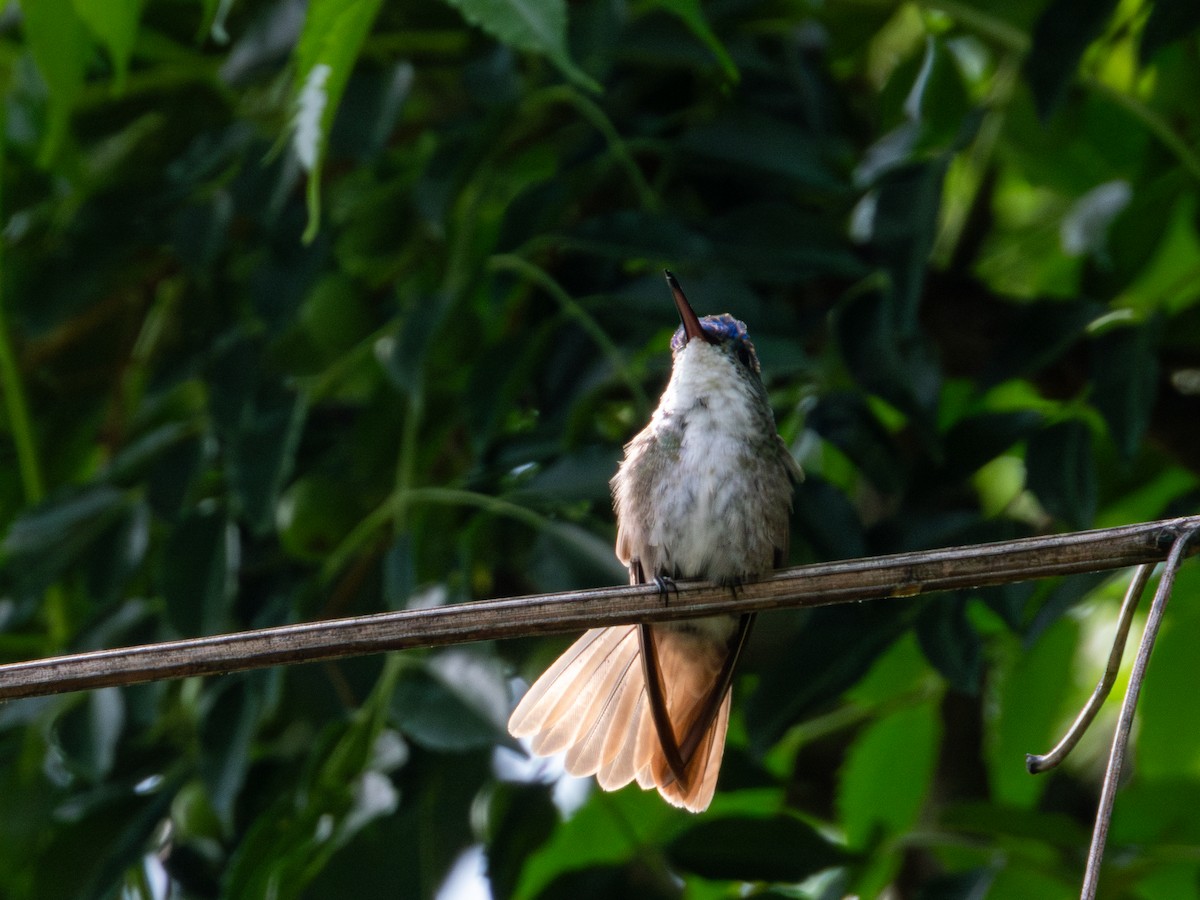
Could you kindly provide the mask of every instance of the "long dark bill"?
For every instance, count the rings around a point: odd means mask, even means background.
[[[698,337],[711,344],[713,339],[704,331],[699,319],[693,310],[674,275],[668,270],[663,270],[670,289],[684,329],[685,334],[688,340]]]

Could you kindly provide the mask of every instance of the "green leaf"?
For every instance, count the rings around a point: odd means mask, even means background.
[[[228,471],[240,511],[256,534],[266,533],[275,526],[276,505],[280,492],[291,474],[308,409],[304,395],[279,379],[270,377],[262,371],[258,355],[263,349],[258,341],[245,340],[238,342],[214,360],[210,377],[211,391],[210,402],[220,430]]]
[[[916,633],[922,650],[926,657],[956,690],[969,695],[977,695],[983,672],[983,644],[967,613],[970,597],[957,593],[935,597],[924,609],[916,622]]]
[[[610,536],[601,537],[594,532],[571,522],[548,520],[539,530],[529,564],[528,575],[542,591],[550,592],[569,589],[571,585],[583,583],[598,584],[620,583],[628,577],[627,571],[615,557]]]
[[[642,856],[646,848],[662,846],[695,822],[687,813],[663,803],[657,793],[641,791],[635,786],[587,802],[556,829],[549,839],[527,861],[522,871],[520,885],[514,896],[520,898],[541,897],[543,889],[562,873],[592,867],[618,865]]]
[[[624,261],[631,259],[672,260],[672,264],[682,268],[684,262],[707,260],[715,253],[711,242],[697,231],[677,218],[646,214],[639,211],[623,210],[586,219],[560,239],[564,244],[603,256]]]
[[[679,17],[698,39],[713,53],[727,78],[736,83],[741,77],[736,65],[729,53],[710,25],[699,0],[653,0],[654,5],[666,10]]]
[[[993,700],[985,704],[985,752],[989,782],[996,802],[1020,808],[1032,808],[1048,783],[1047,779],[1030,777],[1025,767],[1025,754],[1046,752],[1060,737],[1056,730],[1064,726],[1062,712],[1071,682],[1072,665],[1079,634],[1079,624],[1062,617],[1043,632],[1031,646],[1020,648],[1013,642],[995,667],[989,687]]]
[[[1086,842],[1090,832],[1079,819],[1064,812],[1050,812],[1039,809],[1022,809],[981,801],[967,801],[952,804],[946,808],[943,821],[957,830],[1000,838],[1014,838],[1018,840],[1033,838],[1064,850],[1073,850]]]
[[[392,696],[391,713],[396,726],[416,743],[431,749],[458,752],[492,746],[498,741],[508,741],[504,725],[508,711],[508,696],[506,684],[498,662],[471,651],[448,651],[432,659],[426,667],[405,669]]]
[[[891,323],[899,339],[910,340],[917,323],[917,311],[922,292],[926,267],[936,236],[942,200],[943,183],[951,160],[950,153],[943,153],[930,160],[908,163],[889,170],[880,178],[864,207],[870,210],[864,236],[880,254],[891,279],[887,295]]]
[[[994,384],[1019,376],[1027,376],[1058,359],[1083,336],[1089,324],[1107,311],[1102,305],[1081,300],[1072,302],[1042,301],[1024,304],[1008,313],[991,368],[985,375],[985,383]]]
[[[301,560],[322,561],[342,541],[358,521],[362,511],[352,498],[347,496],[344,482],[327,474],[316,472],[297,479],[281,495],[275,509],[275,523],[281,546],[290,555]]]
[[[943,451],[947,464],[939,472],[940,477],[955,479],[968,476],[1012,447],[1019,441],[1026,438],[1040,426],[1042,419],[1040,414],[1031,410],[1015,410],[1006,412],[984,413],[958,420],[944,438]]]
[[[806,541],[812,544],[815,557],[821,560],[849,559],[867,555],[866,542],[859,514],[844,492],[818,476],[809,474],[794,495],[794,521],[798,523]]]
[[[1183,567],[1178,574],[1173,592],[1174,603],[1155,645],[1152,663],[1148,669],[1139,711],[1139,726],[1137,736],[1138,776],[1161,782],[1200,774],[1200,717],[1181,713],[1195,705],[1195,663],[1197,642],[1200,638],[1200,615],[1188,601],[1196,596],[1200,581],[1200,572],[1195,565]],[[1147,598],[1153,589],[1153,583],[1147,590]]]
[[[481,28],[503,43],[517,50],[545,56],[574,83],[591,91],[599,92],[603,89],[599,84],[575,65],[569,54],[567,43],[567,0],[445,0],[448,4],[456,8],[468,22]]]
[[[723,880],[799,882],[818,872],[843,862],[846,856],[843,850],[820,836],[812,826],[792,816],[778,815],[768,818],[742,816],[703,821],[677,835],[666,847],[667,856],[674,866],[706,878]]]
[[[64,499],[47,501],[14,520],[0,546],[0,552],[6,559],[18,583],[34,590],[45,587],[53,581],[116,522],[128,508],[128,500],[124,493],[108,485],[94,485]]]
[[[26,0],[21,4],[25,38],[38,70],[49,91],[49,122],[42,141],[39,157],[41,165],[49,165],[66,135],[69,119],[82,88],[90,44],[87,28],[76,12],[72,0]]]
[[[1095,297],[1122,296],[1121,306],[1139,310],[1151,305],[1171,309],[1171,304],[1158,302],[1154,283],[1162,276],[1169,286],[1167,293],[1178,296],[1175,271],[1186,269],[1192,258],[1177,242],[1188,241],[1194,233],[1188,210],[1194,202],[1194,195],[1188,192],[1191,182],[1180,169],[1171,168],[1146,183],[1137,184],[1130,201],[1120,212],[1108,228],[1101,255],[1088,260],[1084,268],[1081,294]],[[1173,210],[1169,215],[1162,214],[1163,209]]]
[[[935,348],[927,335],[913,329],[913,323],[898,321],[908,314],[899,309],[891,290],[885,293],[869,293],[844,302],[837,311],[834,321],[840,350],[856,380],[865,388],[876,393],[915,419],[928,430],[932,429],[941,386],[941,375]]]
[[[72,0],[74,10],[109,53],[116,73],[114,89],[120,91],[124,84],[129,60],[137,35],[142,5],[142,0]]]
[[[835,175],[825,156],[826,148],[818,136],[785,119],[755,111],[735,110],[713,121],[688,129],[679,143],[691,153],[714,161],[793,179],[799,184],[832,191],[842,191],[846,189],[845,181]]]
[[[1154,320],[1145,324],[1114,328],[1091,340],[1092,385],[1091,400],[1108,424],[1109,432],[1121,455],[1127,460],[1132,459],[1140,448],[1152,414],[1158,386],[1158,349],[1162,322]]]
[[[99,603],[115,601],[126,588],[126,584],[137,572],[144,560],[150,541],[151,513],[146,503],[137,502],[129,505],[124,516],[100,534],[81,560],[90,596]]]
[[[168,776],[143,793],[136,793],[127,787],[110,784],[87,793],[75,792],[55,806],[56,826],[52,833],[38,843],[37,855],[31,854],[30,862],[39,869],[38,893],[44,896],[90,898],[111,897],[127,871],[144,863],[145,855],[155,849],[153,835],[160,830],[179,785],[178,777]],[[72,865],[63,865],[62,860],[70,857]]]
[[[1117,4],[1116,0],[1053,0],[1043,11],[1033,30],[1031,50],[1026,59],[1026,75],[1033,93],[1038,112],[1043,120],[1049,118],[1063,101],[1083,54],[1087,47],[1100,33]]]
[[[1193,813],[1200,805],[1200,787],[1195,780],[1179,774],[1195,765],[1196,759],[1185,755],[1184,759],[1176,760],[1171,771],[1155,771],[1142,778],[1139,761],[1139,777],[1122,786],[1120,816],[1114,816],[1109,837],[1111,847],[1126,844],[1152,844],[1176,840],[1189,845],[1200,843],[1200,820]],[[1144,735],[1139,722],[1137,737],[1138,758],[1141,758]],[[1146,688],[1149,684],[1149,675],[1157,666],[1157,661],[1154,668],[1148,670]],[[1156,753],[1167,748],[1163,745],[1150,752]],[[1157,737],[1167,737],[1169,733],[1165,730]],[[1173,713],[1178,718],[1178,705]],[[1139,712],[1139,720],[1145,719]],[[1176,742],[1176,748],[1183,746]]]
[[[931,784],[940,741],[941,729],[936,703],[929,701],[888,715],[872,723],[853,743],[839,775],[838,808],[848,843],[854,847],[865,848],[882,837],[902,834],[917,821]]]
[[[1050,426],[1032,437],[1028,443],[1026,456],[1027,486],[1036,496],[1048,513],[1076,528],[1088,528],[1095,517],[1098,493],[1096,467],[1092,449],[1091,429],[1082,421],[1070,420]]]
[[[827,393],[808,416],[807,425],[839,448],[852,460],[881,492],[890,493],[898,489],[902,478],[902,468],[891,437],[861,396],[847,391]]]
[[[253,741],[263,714],[268,681],[280,679],[281,669],[267,672],[235,676],[222,682],[220,693],[205,714],[200,733],[201,750],[200,771],[206,786],[211,807],[226,834],[232,833],[236,805],[252,760]]]
[[[87,692],[79,703],[57,721],[55,730],[58,744],[72,768],[91,782],[101,781],[113,768],[117,745],[124,730],[126,715],[124,699],[121,689],[110,687]]]
[[[171,562],[161,572],[161,590],[166,601],[168,618],[179,635],[191,637],[220,632],[227,627],[229,606],[235,594],[240,566],[240,540],[237,526],[217,509],[200,509],[192,512],[175,527],[166,543],[166,559]]]
[[[763,753],[795,723],[837,697],[866,673],[876,661],[907,628],[916,611],[911,604],[875,603],[850,607],[830,607],[818,609],[799,619],[804,624],[792,635],[779,631],[775,636],[787,648],[762,664],[759,684],[746,703],[745,714],[752,749]]]
[[[541,785],[518,785],[498,784],[488,803],[488,878],[493,897],[501,900],[512,896],[518,884],[525,859],[550,837],[559,821],[557,812],[546,789]]]
[[[374,343],[375,356],[394,387],[403,394],[416,396],[421,393],[423,385],[423,368],[426,355],[432,345],[436,330],[441,325],[449,305],[445,297],[436,297],[426,302],[421,309],[413,309],[403,317],[398,335],[381,337]]]
[[[715,247],[710,261],[719,260],[730,266],[733,271],[751,272],[757,281],[788,283],[813,277],[858,278],[868,271],[862,261],[846,247],[840,235],[830,232],[823,217],[802,209],[793,203],[772,200],[742,204],[726,215],[712,218],[707,224],[707,233]],[[756,344],[762,336],[762,331],[755,331]]]
[[[297,76],[293,92],[295,109],[292,124],[292,142],[297,159],[308,174],[308,205],[309,221],[303,239],[307,242],[315,238],[320,219],[320,175],[326,152],[329,132],[342,96],[367,34],[378,13],[382,0],[313,0],[308,5],[304,27],[294,55]]]

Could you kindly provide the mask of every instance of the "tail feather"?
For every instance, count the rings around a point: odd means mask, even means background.
[[[697,812],[707,808],[712,799],[723,753],[730,706],[728,690],[686,767],[686,786],[673,775],[655,729],[647,694],[637,625],[588,631],[552,665],[530,689],[510,717],[509,730],[514,736],[531,738],[532,750],[540,756],[566,751],[566,770],[577,775],[596,775],[601,788],[611,791],[635,780],[642,788],[656,788],[668,802]],[[705,712],[707,701],[719,681],[729,647],[699,633],[657,625],[653,631],[672,732],[681,740]]]
[[[578,734],[576,742],[567,752],[566,767],[569,772],[591,774],[609,762],[617,748],[609,748],[609,737],[620,735],[632,711],[632,707],[640,693],[640,687],[629,677],[630,671],[637,663],[637,654],[623,654],[611,668],[611,673],[597,688],[596,698],[589,709],[580,713],[586,727]]]
[[[728,650],[727,645],[695,632],[652,628],[665,692],[667,711],[676,739],[680,744],[706,712],[707,701],[721,676]],[[684,760],[686,784],[682,784],[675,778],[666,755],[660,748],[651,758],[651,779],[668,802],[695,811],[707,808],[712,798],[723,752],[730,705],[730,692],[726,693],[690,758]]]
[[[628,727],[615,727],[611,730],[607,744],[615,745],[618,749],[611,760],[600,768],[596,774],[599,785],[605,790],[614,790],[624,786],[635,779],[641,767],[637,763],[637,753],[641,724],[644,719],[645,693],[640,683],[637,690],[629,692],[635,695],[635,703],[632,711],[626,720]]]
[[[597,630],[584,636],[588,643],[554,679],[538,706],[542,722],[533,735],[532,747],[540,755],[551,755],[566,750],[575,745],[581,732],[586,730],[592,722],[592,705],[598,700],[603,702],[611,691],[622,667],[622,661],[629,651],[621,646],[626,639],[619,628]],[[629,633],[636,645],[636,632],[629,628]]]
[[[730,705],[730,693],[727,692],[710,728],[706,732],[686,769],[688,789],[684,789],[671,775],[664,755],[655,760],[655,776],[658,781],[660,792],[669,803],[694,811],[702,811],[708,807],[714,794],[724,750]]]

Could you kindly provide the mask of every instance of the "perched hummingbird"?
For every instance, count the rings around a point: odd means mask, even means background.
[[[674,579],[707,579],[733,588],[781,565],[786,558],[793,485],[803,474],[777,432],[756,355],[744,324],[727,314],[697,318],[672,273],[665,273],[682,323],[671,341],[673,364],[670,380],[648,425],[626,446],[624,458],[611,482],[618,527],[615,555],[629,568],[631,584],[655,581],[665,593]],[[699,813],[711,803],[724,748],[733,672],[754,615],[720,615],[681,622],[591,629],[575,642],[532,686],[510,717],[509,730],[515,737],[528,737],[536,755],[566,752],[565,769],[575,775],[596,774],[599,785],[609,791],[635,780],[643,788],[654,787],[670,803]]]

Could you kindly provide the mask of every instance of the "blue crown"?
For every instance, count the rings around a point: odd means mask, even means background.
[[[701,327],[710,335],[722,343],[732,340],[749,342],[747,329],[744,323],[727,313],[717,315],[708,315],[700,319]],[[671,342],[672,351],[678,351],[685,343],[684,330],[681,325],[676,331]]]
[[[738,352],[739,358],[755,372],[760,370],[754,347],[748,336],[748,332],[744,323],[727,313],[718,315],[711,315],[700,318],[700,324],[704,331],[720,344],[733,343]],[[678,351],[687,343],[684,330],[681,325],[672,337],[671,348],[673,353]]]

